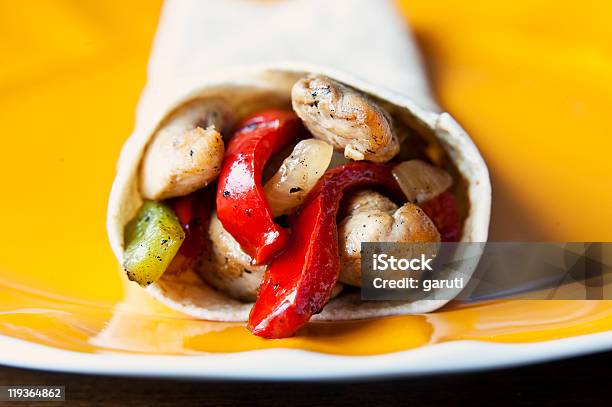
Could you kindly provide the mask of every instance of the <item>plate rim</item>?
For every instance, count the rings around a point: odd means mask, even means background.
[[[201,355],[168,355],[105,353],[87,353],[61,349],[0,334],[0,364],[12,367],[66,373],[146,378],[251,381],[278,381],[367,380],[447,374],[513,367],[568,358],[612,349],[612,330],[603,332],[553,340],[527,343],[502,343],[468,340],[444,342],[403,351],[379,355],[354,356],[334,355],[296,349],[278,348],[229,353],[213,353]]]

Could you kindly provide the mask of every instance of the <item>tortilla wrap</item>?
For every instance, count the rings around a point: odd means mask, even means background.
[[[408,98],[385,90],[353,77],[321,68],[309,67],[300,68],[255,66],[224,73],[217,78],[210,74],[209,79],[183,93],[177,93],[168,104],[165,111],[160,111],[151,123],[130,136],[120,156],[117,176],[114,182],[109,202],[107,225],[112,248],[119,262],[123,261],[123,233],[126,223],[134,217],[142,202],[138,184],[139,166],[147,144],[165,117],[184,104],[196,100],[211,98],[224,99],[242,116],[253,110],[269,107],[290,106],[290,88],[296,80],[307,73],[323,74],[365,93],[381,104],[392,115],[394,120],[402,122],[430,141],[439,143],[452,163],[455,171],[455,191],[465,213],[461,241],[486,242],[489,222],[491,190],[487,168],[477,149],[468,136],[448,113],[438,113],[422,109]],[[232,299],[204,283],[195,272],[188,271],[179,275],[166,275],[147,288],[148,292],[160,301],[173,308],[195,317],[209,320],[228,321],[246,321],[252,305]],[[358,291],[348,294],[342,294],[328,303],[319,315],[313,316],[315,320],[343,320],[411,313],[423,313],[432,311],[444,305],[449,300],[427,299],[413,302],[383,301],[361,301]],[[460,271],[463,276],[471,275],[474,264]],[[439,292],[432,291],[430,298],[451,298],[448,294],[441,296]]]
[[[142,203],[138,177],[139,166],[147,144],[165,118],[178,108],[195,99],[222,98],[241,116],[259,108],[284,106],[290,108],[290,88],[297,79],[307,73],[322,74],[368,94],[392,115],[394,120],[402,122],[430,142],[438,143],[452,163],[453,188],[463,213],[462,241],[486,242],[490,215],[491,189],[487,168],[477,149],[465,132],[448,113],[442,113],[431,96],[417,46],[391,0],[336,0],[332,2],[321,0],[204,2],[197,0],[165,0],[149,63],[147,84],[138,106],[135,130],[126,142],[120,156],[117,172],[109,200],[107,226],[111,246],[119,264],[123,262],[123,231],[126,224],[136,213]],[[246,321],[252,305],[234,300],[208,286],[193,272],[188,271],[178,276],[165,276],[146,289],[151,295],[172,308],[198,318],[223,321]],[[455,292],[445,293],[436,299],[437,292],[432,291],[428,299],[410,302],[361,301],[359,293],[342,294],[328,303],[313,319],[324,320],[357,319],[397,314],[430,312],[444,305]],[[464,277],[472,272],[476,264],[466,264],[461,273]]]

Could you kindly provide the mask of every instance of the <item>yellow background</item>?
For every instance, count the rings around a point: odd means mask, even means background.
[[[23,2],[0,0],[0,119],[2,179],[0,202],[2,233],[0,252],[0,283],[15,284],[93,303],[113,305],[124,293],[105,233],[105,209],[119,149],[132,128],[135,106],[145,81],[146,62],[161,3],[157,0],[106,1],[46,0]],[[521,0],[512,2],[415,0],[400,2],[400,8],[408,17],[425,55],[433,87],[442,105],[468,130],[489,164],[494,188],[491,236],[493,240],[516,239],[574,241],[612,241],[612,134],[612,1]]]

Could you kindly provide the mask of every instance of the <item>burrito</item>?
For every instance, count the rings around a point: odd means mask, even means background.
[[[197,318],[215,321],[245,321],[252,334],[267,338],[289,337],[310,320],[345,320],[434,311],[449,301],[433,297],[411,301],[362,301],[359,290],[361,282],[361,242],[486,242],[490,207],[490,184],[486,166],[473,142],[449,114],[422,109],[411,100],[345,74],[322,69],[255,67],[235,73],[226,72],[174,97],[150,124],[133,133],[124,146],[110,197],[107,224],[111,246],[127,278],[166,305]]]

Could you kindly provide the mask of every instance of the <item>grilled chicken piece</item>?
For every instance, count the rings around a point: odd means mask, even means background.
[[[317,138],[327,141],[337,149],[344,150],[345,157],[354,160],[365,160],[375,162],[387,162],[399,152],[399,142],[394,132],[390,116],[379,106],[363,94],[326,77],[318,75],[311,75],[298,80],[292,88],[292,104],[295,111],[313,135]]]
[[[204,254],[202,261],[196,268],[199,275],[210,285],[236,299],[244,301],[256,301],[258,289],[267,266],[255,266],[251,265],[252,258],[242,250],[238,242],[223,227],[217,216],[213,213],[209,228],[209,237],[211,241],[210,251]]]
[[[224,153],[224,144],[220,133],[228,124],[231,118],[229,107],[221,100],[196,101],[179,109],[159,128],[145,151],[140,172],[140,187],[143,197],[147,199],[159,200],[186,195],[205,186],[216,178],[219,174]]]
[[[356,286],[360,286],[361,270],[361,242],[440,242],[440,236],[435,226],[428,216],[417,206],[407,202],[400,208],[386,197],[369,189],[355,193],[347,202],[346,212],[347,216],[340,222],[338,233],[339,239],[340,273],[339,281]]]

